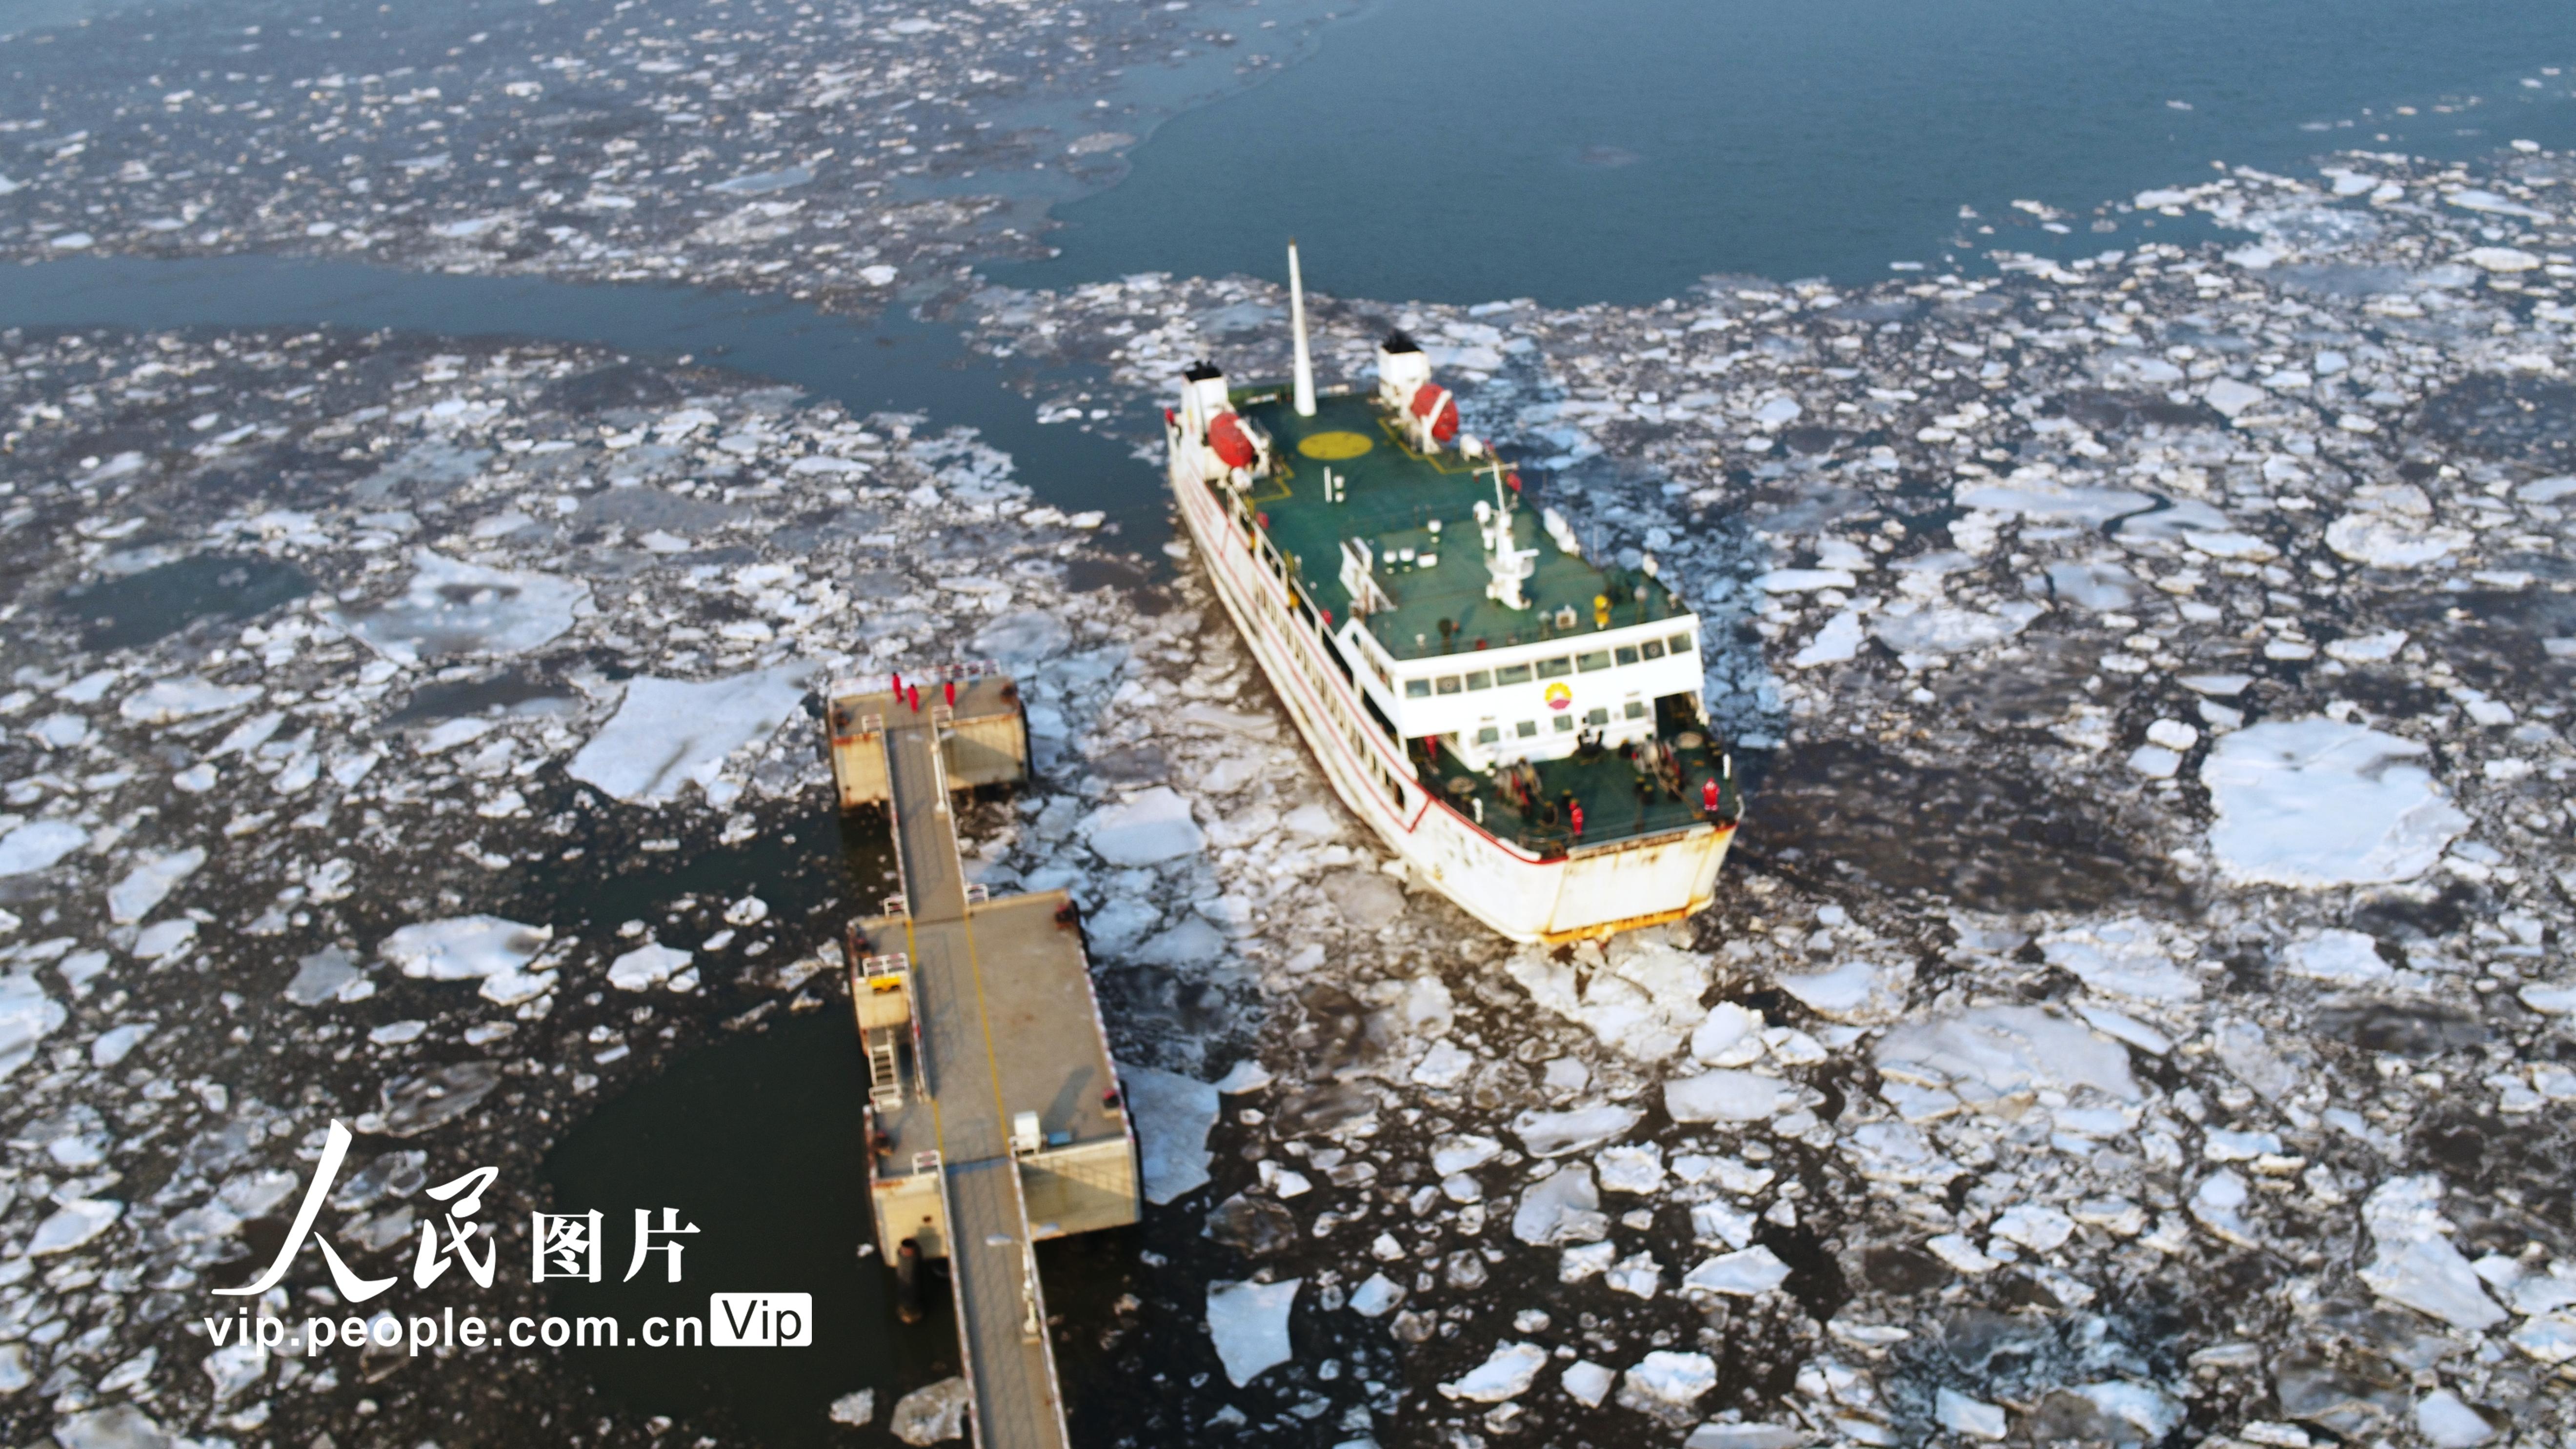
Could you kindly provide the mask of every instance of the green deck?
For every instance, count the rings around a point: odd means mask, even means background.
[[[1406,660],[1597,633],[1595,597],[1615,599],[1608,628],[1656,622],[1683,616],[1670,591],[1641,573],[1600,569],[1548,539],[1536,508],[1514,500],[1516,544],[1536,550],[1535,571],[1522,587],[1531,607],[1513,611],[1486,597],[1490,576],[1473,507],[1496,497],[1492,460],[1416,453],[1372,394],[1319,397],[1314,418],[1296,417],[1283,387],[1236,389],[1233,406],[1272,438],[1272,470],[1248,495],[1272,543],[1288,560],[1302,594],[1339,620],[1350,615],[1350,596],[1340,581],[1342,539],[1364,539],[1377,553],[1376,582],[1396,606],[1367,615],[1366,628],[1393,659]],[[1664,785],[1641,795],[1637,770],[1617,749],[1533,762],[1543,803],[1526,811],[1507,794],[1500,774],[1469,771],[1450,752],[1432,753],[1423,739],[1405,744],[1421,782],[1492,834],[1540,855],[1737,819],[1742,805],[1733,780],[1724,778],[1723,750],[1677,700],[1659,706],[1655,732],[1678,756],[1680,798]],[[1334,433],[1357,435],[1369,445],[1354,456],[1319,458],[1300,450],[1307,440]],[[1436,549],[1436,566],[1408,568],[1393,560],[1403,548]],[[1327,466],[1346,481],[1344,502],[1327,499],[1322,481]],[[1715,777],[1722,791],[1714,816],[1702,808],[1702,785]],[[1567,797],[1580,804],[1585,825],[1579,838],[1571,829]],[[1563,608],[1574,611],[1570,629],[1555,626]],[[1443,524],[1436,545],[1426,525],[1435,518]],[[1444,647],[1441,620],[1454,625]]]
[[[1408,752],[1426,788],[1434,788],[1492,835],[1545,857],[1561,854],[1570,848],[1683,830],[1704,819],[1723,826],[1742,814],[1736,782],[1723,776],[1720,749],[1686,719],[1659,719],[1659,737],[1673,745],[1680,769],[1679,798],[1663,787],[1641,794],[1637,769],[1615,749],[1532,763],[1540,781],[1539,797],[1558,808],[1523,811],[1505,792],[1497,774],[1468,771],[1451,752],[1432,755],[1421,740],[1408,742]],[[1714,816],[1702,809],[1702,782],[1717,777],[1722,790]],[[1563,803],[1568,795],[1582,806],[1584,829],[1576,838]]]
[[[1514,611],[1486,597],[1490,575],[1472,510],[1496,497],[1492,461],[1413,452],[1371,394],[1319,397],[1314,418],[1298,418],[1280,388],[1238,391],[1236,408],[1273,437],[1272,473],[1257,483],[1250,504],[1266,516],[1269,538],[1292,562],[1304,593],[1339,619],[1349,615],[1349,595],[1340,582],[1342,539],[1364,539],[1377,553],[1376,581],[1396,606],[1368,616],[1365,627],[1392,658],[1401,660],[1564,637],[1596,633],[1595,598],[1609,597],[1611,627],[1659,621],[1681,614],[1668,590],[1640,573],[1603,570],[1549,541],[1534,507],[1516,503],[1515,537],[1520,548],[1536,548],[1535,573],[1522,586],[1532,608]],[[1319,460],[1300,451],[1307,439],[1330,433],[1355,434],[1370,445],[1358,456]],[[1393,561],[1399,549],[1434,550],[1428,523],[1441,522],[1434,568],[1408,568]],[[1321,483],[1327,466],[1347,480],[1346,502],[1327,501]],[[1560,631],[1553,620],[1565,606],[1574,611],[1574,627]],[[1440,621],[1456,626],[1445,647]]]

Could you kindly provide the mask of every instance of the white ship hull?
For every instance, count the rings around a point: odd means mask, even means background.
[[[1594,938],[1680,919],[1707,906],[1735,830],[1732,823],[1699,822],[1678,830],[1576,847],[1551,859],[1499,839],[1419,785],[1404,752],[1364,715],[1356,689],[1320,638],[1296,621],[1282,586],[1241,542],[1183,447],[1169,448],[1169,474],[1184,523],[1216,592],[1338,796],[1414,873],[1493,930],[1516,941],[1555,943]]]

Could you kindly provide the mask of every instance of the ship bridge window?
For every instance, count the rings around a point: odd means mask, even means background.
[[[1516,723],[1515,730],[1516,737],[1526,739],[1535,737],[1539,732],[1537,723],[1533,720],[1521,720]]]
[[[1502,667],[1496,671],[1495,682],[1500,685],[1524,684],[1530,682],[1532,675],[1531,665],[1521,664]]]
[[[1611,654],[1607,651],[1595,651],[1577,655],[1577,664],[1583,672],[1593,672],[1611,667]]]
[[[1586,724],[1595,727],[1606,726],[1610,718],[1609,710],[1605,707],[1597,707],[1587,712],[1585,719]]]
[[[1553,678],[1562,677],[1572,672],[1571,661],[1563,657],[1552,659],[1542,660],[1537,663],[1537,673],[1539,678]]]
[[[1493,745],[1500,742],[1500,730],[1497,726],[1488,725],[1479,728],[1476,737],[1478,745]]]
[[[1692,638],[1687,632],[1671,636],[1669,643],[1670,653],[1681,655],[1690,653],[1692,648]]]
[[[1630,700],[1625,703],[1624,710],[1625,718],[1633,720],[1645,718],[1647,710],[1644,704],[1636,700]]]
[[[1430,697],[1432,690],[1431,682],[1425,679],[1416,678],[1404,680],[1404,693],[1406,698],[1421,698]]]
[[[1667,651],[1662,640],[1647,640],[1640,647],[1643,658],[1647,660],[1651,660],[1663,657]]]
[[[1493,681],[1492,675],[1486,671],[1475,671],[1465,675],[1465,687],[1470,691],[1479,691],[1491,688]]]
[[[1441,676],[1436,681],[1437,693],[1445,696],[1461,693],[1461,682],[1459,676]]]
[[[1637,648],[1629,646],[1621,646],[1614,651],[1617,664],[1623,666],[1636,664],[1641,659]]]
[[[1575,719],[1569,714],[1559,714],[1553,717],[1553,724],[1556,732],[1572,732],[1575,727]]]

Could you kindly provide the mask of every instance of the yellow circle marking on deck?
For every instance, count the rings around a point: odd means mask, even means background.
[[[1297,449],[1305,457],[1325,461],[1336,461],[1357,457],[1371,450],[1373,441],[1361,433],[1336,430],[1311,435],[1298,442]]]

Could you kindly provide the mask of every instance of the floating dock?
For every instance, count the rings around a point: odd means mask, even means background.
[[[827,707],[835,781],[845,808],[882,802],[893,829],[902,889],[878,915],[852,923],[848,942],[854,1015],[869,1064],[871,1189],[879,1251],[899,1274],[938,1256],[950,1261],[961,1355],[971,1390],[973,1438],[979,1449],[1066,1449],[1068,1438],[1033,1245],[1042,1239],[1134,1223],[1141,1213],[1136,1147],[1089,978],[1074,906],[1062,890],[993,900],[965,881],[951,811],[955,791],[1022,778],[1027,758],[1025,727],[1013,682],[990,669],[966,668],[874,688],[853,681],[833,685]]]

